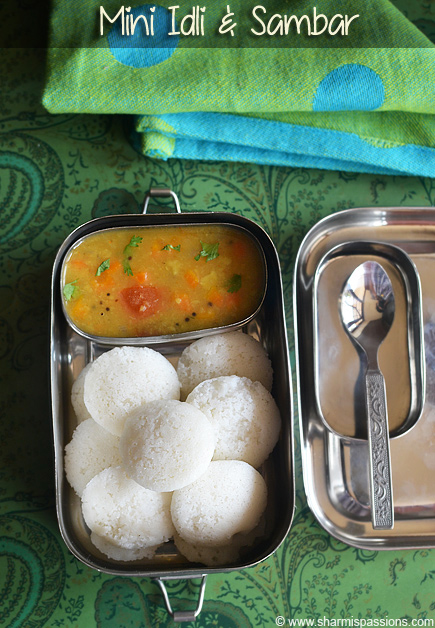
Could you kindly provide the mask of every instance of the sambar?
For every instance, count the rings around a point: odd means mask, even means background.
[[[229,325],[247,319],[258,307],[265,291],[265,272],[262,254],[256,241],[245,231],[233,226],[209,224],[203,225],[161,226],[106,229],[86,236],[72,248],[64,262],[62,276],[62,294],[65,311],[73,324],[84,333],[99,337],[137,337],[160,336]]]

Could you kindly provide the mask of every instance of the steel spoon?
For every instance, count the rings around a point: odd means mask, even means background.
[[[378,364],[378,350],[391,327],[394,317],[395,303],[392,284],[386,272],[378,262],[367,261],[357,267],[349,277],[342,291],[340,302],[341,318],[345,329],[351,338],[363,351],[367,358],[367,368],[365,376],[366,401],[370,468],[370,488],[373,529],[392,529],[394,524],[390,454],[385,382]]]

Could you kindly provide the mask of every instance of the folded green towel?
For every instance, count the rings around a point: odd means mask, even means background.
[[[323,0],[316,13],[309,1],[286,3],[275,0],[249,4],[244,0],[221,4],[211,0],[204,5],[204,37],[166,35],[173,27],[173,3],[133,4],[127,15],[154,17],[154,36],[146,36],[140,18],[134,35],[121,34],[121,18],[111,24],[103,15],[104,37],[99,35],[101,5],[112,20],[122,6],[111,0],[106,3],[84,0],[76,12],[67,0],[54,0],[44,105],[52,112],[136,113],[143,154],[164,159],[171,157],[239,161],[381,173],[435,176],[435,45],[388,0],[369,0],[365,2]],[[321,13],[329,19],[338,14],[352,16],[361,14],[347,25],[349,34],[307,36],[307,24],[314,28],[314,17]],[[272,15],[308,17],[300,23],[300,35],[293,20],[289,36],[252,36],[251,29],[261,32]],[[235,38],[216,32],[228,5],[236,23]],[[435,23],[426,18],[424,25],[427,33]],[[262,22],[253,18],[254,6],[265,8],[255,10]],[[192,5],[179,3],[186,14]],[[281,26],[277,16],[270,26]],[[340,28],[340,18],[335,19],[334,28]],[[317,22],[318,31],[324,22]]]

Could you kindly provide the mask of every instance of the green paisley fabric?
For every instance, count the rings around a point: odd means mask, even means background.
[[[3,49],[0,70],[0,565],[0,626],[7,628],[161,628],[175,625],[166,613],[158,586],[149,579],[130,579],[101,574],[83,565],[69,553],[59,533],[55,510],[48,365],[50,277],[54,256],[63,239],[77,226],[93,217],[139,211],[147,188],[157,184],[175,190],[185,210],[206,209],[240,213],[260,223],[270,235],[278,248],[282,266],[291,358],[294,372],[292,317],[292,272],[296,253],[303,236],[321,217],[352,206],[435,206],[435,179],[379,176],[310,169],[246,165],[241,163],[182,161],[163,162],[145,158],[131,141],[128,119],[110,115],[48,114],[39,103],[44,79],[45,51],[24,49]],[[384,552],[362,551],[335,541],[318,524],[309,511],[303,489],[296,415],[295,459],[296,507],[293,528],[280,549],[270,558],[252,569],[209,576],[203,610],[195,624],[196,628],[268,628],[276,625],[277,618],[321,621],[345,618],[421,620],[435,618],[435,551],[428,549]],[[182,580],[170,583],[170,597],[180,604],[194,601],[196,592]],[[428,28],[435,25],[435,7],[423,2]]]

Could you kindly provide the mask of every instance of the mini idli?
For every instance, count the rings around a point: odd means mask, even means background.
[[[170,513],[171,493],[160,493],[147,490],[128,477],[122,467],[111,467],[102,471],[87,484],[82,494],[82,507],[83,517],[90,530],[107,542],[120,547],[131,550],[154,547],[172,538],[174,531]]]
[[[156,551],[159,546],[145,547],[134,549],[128,549],[114,545],[94,532],[92,532],[90,537],[91,541],[95,547],[109,558],[119,561],[133,561],[145,558],[150,559],[154,557]]]
[[[110,432],[117,436],[121,435],[127,415],[145,403],[161,399],[180,399],[180,386],[176,371],[170,362],[158,352],[146,347],[135,347],[125,346],[115,348],[103,354],[92,363],[84,379],[84,403],[92,418]]]
[[[205,472],[212,459],[215,445],[215,437],[212,425],[202,411],[190,404],[175,400],[152,402],[144,405],[127,419],[121,439],[120,450],[124,466],[129,476],[142,486],[150,490],[159,491],[172,491],[183,487],[192,482]]]
[[[92,419],[88,419],[78,425],[74,431],[71,440],[65,447],[65,470],[68,481],[77,494],[81,496],[86,485],[94,476],[107,467],[121,465],[122,461],[119,448],[120,439],[103,428]]]
[[[178,550],[185,558],[191,562],[200,563],[210,567],[225,566],[235,563],[254,543],[258,538],[264,535],[265,527],[265,519],[264,515],[257,526],[250,532],[246,534],[236,534],[227,545],[212,546],[201,544],[191,544],[185,541],[176,531],[174,535],[174,543]]]
[[[185,349],[178,360],[177,372],[181,386],[181,399],[186,399],[187,395],[202,381],[225,375],[236,375],[249,378],[253,381],[260,381],[267,390],[272,390],[273,371],[270,360],[263,346],[254,338],[240,331],[213,335],[204,337],[194,342]]]
[[[187,542],[177,533],[174,534],[174,543],[178,550],[189,562],[200,563],[210,567],[230,565],[238,560],[240,552],[240,547],[233,543],[219,546],[211,546],[199,544],[194,545]]]
[[[281,425],[280,412],[270,392],[258,381],[254,382],[249,379],[233,375],[220,377],[202,382],[188,395],[186,402],[193,405],[203,412],[210,421],[215,431],[216,440],[214,460],[242,460],[257,468],[264,462],[274,448],[279,436]]]
[[[222,546],[229,543],[234,535],[249,532],[255,528],[267,504],[267,489],[265,481],[258,471],[244,461],[212,461],[207,470],[199,479],[185,487],[173,492],[171,507],[172,520],[177,533],[188,543],[195,545]]]
[[[92,417],[91,416],[85,405],[84,400],[84,382],[86,374],[90,368],[91,364],[89,363],[82,369],[77,378],[74,382],[72,387],[71,394],[71,401],[78,423],[80,423]]]

